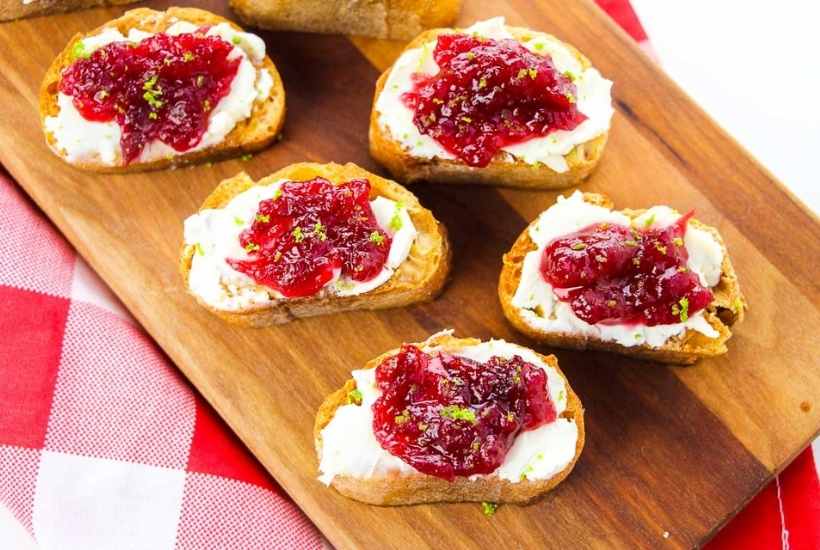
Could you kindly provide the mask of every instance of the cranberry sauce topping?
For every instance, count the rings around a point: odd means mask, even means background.
[[[196,33],[175,35],[156,34],[135,45],[128,42],[111,43],[76,61],[63,72],[58,90],[72,98],[74,105],[86,120],[105,122],[115,120],[122,130],[121,147],[126,165],[136,159],[147,144],[156,139],[181,152],[196,147],[207,128],[209,113],[229,91],[241,61],[239,57],[228,58],[233,46],[219,37],[205,36],[206,28],[201,28]]]
[[[712,293],[700,284],[698,276],[687,268],[688,254],[684,244],[684,238],[688,223],[693,213],[689,212],[675,223],[663,229],[640,230],[612,224],[596,224],[551,242],[545,249],[541,264],[542,277],[555,288],[555,294],[563,301],[568,302],[577,316],[589,323],[614,323],[652,325],[678,323],[704,308],[712,301]]]
[[[252,225],[240,234],[240,243],[251,256],[250,260],[228,260],[229,265],[260,283],[273,288],[287,297],[301,297],[314,295],[332,279],[336,270],[356,281],[367,281],[379,274],[387,260],[392,239],[378,224],[369,203],[370,185],[367,180],[354,180],[336,185],[321,177],[304,182],[284,182],[274,198],[261,201]]]
[[[469,165],[480,167],[486,166],[503,146],[546,135],[558,129],[572,130],[587,118],[576,107],[576,87],[568,77],[558,73],[550,57],[532,53],[514,39],[495,40],[459,34],[439,36],[433,55],[441,71],[432,76],[418,75],[413,90],[402,97],[407,107],[414,111],[414,122],[420,133],[430,135],[448,151]]]
[[[384,449],[424,473],[451,480],[456,476],[491,473],[500,467],[518,432],[535,428],[556,418],[556,411],[546,388],[547,376],[544,370],[515,356],[508,360],[495,356],[483,363],[445,353],[429,354],[412,345],[404,345],[398,355],[389,357],[377,367],[375,377],[382,394],[372,405],[374,416],[373,427],[376,438]]]

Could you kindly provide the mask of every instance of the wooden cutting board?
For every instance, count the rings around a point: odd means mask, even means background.
[[[510,22],[548,31],[579,46],[615,84],[616,114],[608,147],[599,170],[581,189],[608,193],[619,207],[644,207],[661,202],[685,211],[694,207],[701,219],[718,227],[727,242],[751,307],[746,322],[737,327],[728,355],[687,368],[667,368],[605,354],[556,351],[560,363],[587,408],[588,444],[574,473],[551,495],[529,507],[504,506],[489,520],[477,504],[379,508],[347,500],[318,483],[311,433],[314,412],[324,396],[347,379],[350,371],[384,350],[450,326],[460,335],[504,338],[528,344],[504,322],[495,294],[501,256],[531,219],[554,201],[556,193],[422,185],[413,189],[448,227],[454,243],[454,276],[441,298],[430,304],[386,312],[362,312],[311,319],[263,330],[233,328],[204,312],[185,292],[176,270],[182,224],[220,180],[244,169],[257,178],[294,161],[351,161],[378,171],[367,152],[368,112],[378,71],[369,61],[384,66],[396,52],[395,45],[330,36],[263,34],[285,81],[289,111],[283,141],[247,162],[229,161],[189,169],[122,176],[84,174],[61,163],[44,146],[37,113],[37,90],[46,67],[74,33],[90,29],[120,14],[122,9],[95,10],[0,25],[0,161],[94,267],[173,360],[336,547],[486,547],[693,547],[704,542],[817,434],[820,423],[820,377],[818,339],[820,332],[820,223],[677,88],[591,2],[556,0],[467,1],[461,23],[502,13]],[[199,5],[225,13],[225,1],[199,1]]]

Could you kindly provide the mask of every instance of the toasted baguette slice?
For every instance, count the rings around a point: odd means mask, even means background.
[[[568,171],[560,173],[542,164],[528,164],[519,159],[507,160],[507,153],[501,152],[485,167],[472,167],[457,159],[427,158],[415,157],[408,151],[384,128],[379,124],[379,113],[376,107],[377,100],[384,89],[391,72],[389,67],[378,79],[374,96],[369,129],[369,143],[371,155],[381,164],[400,182],[407,183],[424,180],[439,183],[468,184],[480,184],[537,189],[560,189],[578,184],[592,173],[601,158],[608,136],[607,132],[575,147],[564,157],[569,167]],[[453,33],[457,29],[441,28],[424,32],[409,43],[404,51],[421,47],[426,43],[435,41],[439,35]],[[590,61],[573,46],[563,43],[578,60],[584,69],[591,67]],[[516,39],[532,36],[533,31],[522,27],[506,27]]]
[[[515,328],[534,340],[550,346],[580,350],[591,349],[608,351],[661,363],[678,364],[692,364],[701,358],[721,355],[727,352],[726,343],[731,336],[730,326],[742,320],[747,306],[739,287],[739,283],[721,236],[716,229],[693,219],[691,224],[710,233],[720,245],[723,251],[720,280],[716,286],[710,289],[714,296],[713,302],[705,309],[705,319],[720,335],[714,339],[694,330],[687,330],[679,336],[670,337],[661,347],[654,348],[645,344],[628,347],[611,341],[602,341],[577,334],[546,332],[534,328],[523,319],[519,309],[511,304],[520,282],[523,262],[526,255],[537,248],[530,236],[529,231],[535,221],[520,235],[509,252],[504,255],[498,290],[500,300],[504,314]],[[612,209],[613,202],[602,194],[584,193],[584,201]],[[639,217],[646,210],[634,210],[626,209],[619,211],[630,218]]]
[[[371,185],[371,198],[379,196],[403,203],[418,233],[408,256],[388,281],[371,291],[356,295],[343,297],[333,296],[284,299],[240,311],[227,311],[214,308],[196,296],[199,303],[221,318],[229,322],[246,326],[261,327],[284,323],[299,318],[359,309],[372,310],[398,307],[434,299],[443,287],[450,269],[451,252],[445,227],[434,218],[433,214],[422,206],[414,195],[398,184],[371,173],[351,163],[343,165],[335,164],[298,163],[285,167],[255,183],[245,172],[223,181],[205,200],[199,210],[223,208],[232,198],[254,186],[270,184],[279,180],[304,181],[319,177],[338,183],[355,179],[368,179]],[[186,288],[195,250],[193,245],[183,245],[180,268]]]
[[[524,479],[513,483],[494,474],[472,480],[467,477],[457,477],[451,482],[441,478],[420,473],[403,474],[396,472],[365,478],[359,478],[347,475],[336,475],[330,484],[342,495],[366,503],[380,505],[403,505],[440,502],[488,502],[525,504],[537,499],[555,487],[568,476],[577,462],[585,442],[584,411],[582,404],[559,367],[555,356],[535,354],[545,363],[559,374],[566,388],[567,406],[559,417],[574,421],[578,430],[574,456],[565,468],[550,478],[536,480]],[[323,448],[322,430],[330,423],[339,407],[349,404],[348,394],[356,388],[356,380],[350,379],[338,390],[328,396],[318,410],[314,426],[314,443],[320,462]],[[455,353],[467,347],[481,344],[481,340],[474,338],[455,338],[450,331],[443,331],[433,335],[424,342],[415,344],[423,349],[435,347],[443,351]],[[400,349],[393,349],[366,363],[364,369],[375,368],[390,356],[398,353]]]
[[[222,142],[208,148],[143,163],[134,162],[126,166],[121,165],[111,166],[96,162],[74,163],[76,167],[86,170],[108,173],[121,173],[151,170],[231,157],[263,150],[276,139],[283,125],[285,116],[285,94],[281,78],[273,62],[266,56],[260,68],[268,70],[273,80],[271,91],[267,99],[255,101],[250,118],[238,122]],[[139,8],[128,11],[121,17],[87,33],[74,36],[48,69],[40,90],[40,114],[49,147],[66,162],[65,153],[58,148],[54,138],[45,128],[45,118],[59,114],[58,97],[58,87],[63,70],[73,62],[72,50],[77,42],[87,37],[95,35],[107,28],[114,28],[126,35],[131,28],[153,33],[162,32],[178,21],[187,21],[199,25],[214,25],[225,22],[238,31],[242,29],[226,19],[206,11],[193,8],[171,8],[164,12],[145,8]]]
[[[453,24],[461,8],[462,0],[373,0],[366,2],[352,2],[337,0],[303,0],[299,2],[292,0],[231,0],[230,4],[241,20],[249,24],[272,30],[301,31],[322,33],[358,35],[386,39],[410,39],[426,29]]]
[[[0,0],[0,21],[7,21],[27,17],[45,15],[66,12],[93,7],[121,5],[133,3],[139,0],[33,0],[29,2],[25,2],[22,0]]]

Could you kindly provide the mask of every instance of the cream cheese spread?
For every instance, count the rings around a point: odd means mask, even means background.
[[[668,339],[682,334],[687,330],[694,330],[712,338],[720,334],[706,320],[703,309],[680,323],[653,326],[614,324],[589,324],[576,316],[569,304],[558,299],[549,283],[544,280],[539,268],[544,249],[553,240],[597,223],[609,223],[646,228],[661,228],[669,226],[679,219],[680,214],[667,206],[654,206],[633,220],[619,212],[585,202],[580,190],[567,197],[559,196],[557,202],[541,214],[528,231],[537,248],[524,257],[520,282],[511,302],[526,323],[533,328],[543,332],[580,335],[629,347],[646,344],[654,348],[663,346]],[[709,232],[689,224],[684,241],[689,258],[686,267],[697,274],[704,287],[713,287],[719,283],[724,253],[721,246]]]
[[[250,117],[255,102],[266,99],[270,94],[273,84],[273,78],[269,71],[261,67],[265,57],[265,45],[263,40],[254,34],[238,31],[225,22],[209,27],[207,35],[219,36],[229,43],[234,44],[229,59],[242,58],[227,95],[220,100],[210,115],[207,128],[199,143],[183,153],[188,153],[214,146],[223,141],[237,123]],[[86,120],[74,106],[71,97],[59,92],[57,99],[59,113],[55,116],[45,118],[45,130],[53,136],[55,146],[70,163],[97,163],[108,166],[122,165],[122,156],[120,143],[121,129],[115,121],[101,122]],[[124,41],[137,43],[149,37],[153,34],[132,28],[126,37],[115,28],[106,28],[96,35],[84,38],[82,42],[84,51],[90,53],[113,42]],[[136,162],[144,163],[182,154],[159,140],[154,140],[146,145]],[[185,21],[178,21],[165,30],[166,34],[175,35],[192,32],[198,29],[198,25]]]
[[[547,388],[558,415],[556,420],[534,429],[520,432],[501,465],[492,475],[514,483],[526,480],[548,479],[565,469],[574,459],[579,433],[575,420],[560,417],[567,407],[567,387],[561,375],[531,350],[502,340],[491,340],[459,350],[455,355],[483,362],[496,355],[508,359],[516,355],[528,362],[545,370],[547,377]],[[423,474],[399,458],[389,453],[380,446],[373,433],[373,413],[371,407],[380,394],[375,382],[375,369],[353,370],[352,375],[362,396],[362,405],[349,404],[339,407],[326,427],[321,431],[322,443],[319,480],[329,485],[335,476],[342,475],[358,478],[382,477],[396,472],[402,475]],[[423,351],[434,352],[439,348],[422,345]],[[477,479],[485,476],[475,475],[469,479]],[[443,331],[449,335],[453,331]]]
[[[563,173],[570,169],[564,157],[575,147],[597,137],[608,131],[614,111],[611,102],[611,81],[607,80],[594,68],[584,68],[572,52],[558,39],[545,33],[533,32],[520,44],[539,55],[549,54],[558,72],[572,74],[577,88],[577,108],[588,118],[572,131],[558,130],[546,136],[503,147],[508,162],[522,161],[529,164],[543,163],[556,172]],[[402,95],[413,89],[413,74],[435,75],[440,70],[433,57],[436,41],[431,41],[418,48],[406,50],[393,65],[383,90],[377,99],[375,107],[380,127],[414,157],[429,159],[455,159],[454,155],[448,152],[432,137],[420,133],[413,122],[414,113],[402,101]],[[498,40],[514,38],[506,26],[502,16],[473,24],[461,32]]]

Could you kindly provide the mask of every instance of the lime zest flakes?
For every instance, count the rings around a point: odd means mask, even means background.
[[[245,245],[244,250],[249,253],[254,252],[260,250],[260,246],[258,244],[251,242],[249,242]]]
[[[347,393],[347,403],[350,404],[361,405],[362,401],[362,393],[358,388],[354,388],[354,389]]]
[[[243,226],[245,223],[245,222],[241,217],[235,216],[233,219],[235,225],[239,226]]]
[[[560,401],[564,401],[566,397],[566,393],[563,389],[559,391],[558,396],[558,400]]]
[[[148,118],[151,120],[156,120],[158,119],[158,115],[156,111],[152,111],[148,113]]]
[[[257,214],[255,217],[255,221],[263,223],[269,223],[270,221],[270,216],[265,214]]]
[[[636,247],[638,246],[638,242],[634,239],[624,240],[624,244],[629,247]]]
[[[188,62],[192,61],[195,57],[193,53],[189,51],[185,51],[183,54],[183,61],[187,63]]]
[[[194,248],[197,255],[204,256],[205,254],[204,250],[200,243],[198,242],[194,244]]]
[[[522,69],[524,68],[520,69],[517,75],[517,79],[521,80],[522,79],[526,76],[528,75],[528,69]]]
[[[467,407],[460,407],[456,405],[449,405],[440,409],[440,416],[453,420],[463,420],[475,424],[477,421],[474,411]]]
[[[390,228],[394,231],[399,231],[403,226],[403,220],[401,214],[401,212],[404,207],[401,202],[397,202],[394,212],[388,224]]]
[[[252,159],[253,157],[253,155],[249,153],[245,153],[247,154],[243,154],[240,158],[242,161],[246,162]]]
[[[317,222],[313,228],[312,234],[318,238],[322,241],[324,241],[327,239],[326,228],[321,222]]]
[[[655,247],[661,254],[666,255],[668,251],[667,246],[663,245],[658,241],[655,242]]]
[[[572,81],[574,81],[578,79],[577,75],[575,75],[572,71],[568,70],[563,73],[565,77]]]
[[[483,514],[488,517],[492,517],[495,513],[499,505],[496,503],[483,501],[481,504]]]
[[[576,102],[576,98],[573,94],[568,92],[565,97],[566,97],[569,103],[574,103]]]
[[[520,480],[523,481],[527,479],[527,475],[532,473],[534,470],[533,466],[529,463],[523,470],[520,475]]]
[[[370,242],[380,246],[383,244],[384,240],[384,236],[378,231],[374,231],[370,234],[369,238]]]
[[[732,309],[735,314],[739,313],[743,307],[743,303],[741,298],[740,297],[736,297],[732,304]]]
[[[688,298],[684,297],[679,300],[680,308],[681,306],[680,313],[680,320],[683,322],[687,321],[688,317],[688,313],[689,303]]]
[[[469,50],[466,54],[467,59],[472,61],[476,57],[474,53],[470,51]]]
[[[276,200],[281,197],[282,193],[281,187],[277,187],[272,197],[272,200]]]
[[[479,83],[478,88],[481,89],[485,88],[487,86],[487,82],[485,77],[484,79],[483,76],[479,81]]]
[[[571,244],[570,247],[572,250],[579,251],[583,250],[587,248],[587,245],[584,243],[579,241]]]
[[[680,237],[674,237],[672,240],[673,244],[674,244],[677,246],[683,246],[684,242],[682,238]]]
[[[408,409],[404,409],[400,415],[396,415],[394,418],[394,423],[400,425],[406,423],[410,418],[410,414]]]
[[[234,35],[231,40],[231,42],[235,45],[237,45],[241,44],[242,40],[242,38],[238,35]]]
[[[158,75],[151,75],[143,84],[143,89],[144,91],[143,98],[153,109],[157,109],[163,106],[164,102],[157,98],[163,95],[161,88],[157,85]]]
[[[534,80],[535,80],[537,76],[537,69],[531,67],[527,69],[527,73],[533,81]]]
[[[464,122],[468,124],[472,123],[472,118],[466,116],[462,116],[461,119]]]
[[[302,227],[296,226],[292,231],[292,235],[296,243],[300,243],[304,240],[305,236],[301,228]]]
[[[71,50],[71,59],[75,60],[79,58],[86,59],[93,53],[86,50],[83,40],[78,40],[73,46]]]
[[[649,227],[653,225],[655,221],[655,214],[654,212],[645,220],[644,221],[644,227]]]

